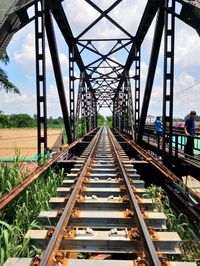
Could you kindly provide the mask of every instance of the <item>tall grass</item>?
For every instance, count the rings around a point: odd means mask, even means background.
[[[20,152],[16,151],[16,156],[12,164],[2,163],[0,165],[0,196],[9,191],[16,185],[20,183],[24,178],[25,177],[25,173],[22,173],[20,170],[19,153]]]
[[[37,251],[34,247],[30,247],[28,239],[24,240],[24,236],[29,229],[33,229],[40,228],[37,223],[36,219],[38,216],[41,210],[48,210],[49,206],[48,202],[50,198],[56,191],[57,187],[61,185],[62,181],[64,178],[64,170],[61,170],[57,173],[52,170],[49,170],[48,174],[42,176],[38,179],[29,187],[23,193],[15,202],[9,204],[7,208],[0,213],[0,266],[4,263],[8,257],[18,257],[22,256],[27,257],[35,255]]]
[[[180,244],[181,256],[181,260],[184,261],[193,261],[197,263],[197,265],[200,265],[200,242],[193,231],[186,216],[182,213],[175,213],[175,212],[171,207],[169,199],[162,188],[157,186],[152,185],[147,188],[147,194],[142,195],[145,197],[149,197],[151,198],[156,209],[161,212],[164,212],[167,217],[167,221],[166,224],[169,231],[175,231],[178,233],[182,240]],[[170,258],[173,259],[173,257]]]

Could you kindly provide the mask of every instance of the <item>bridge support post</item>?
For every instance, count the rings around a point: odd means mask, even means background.
[[[39,161],[42,153],[46,154],[47,146],[47,122],[46,99],[46,67],[45,62],[46,64],[45,57],[45,27],[44,16],[45,2],[46,1],[42,0],[35,3],[35,41],[36,63],[36,79],[37,101],[37,140],[38,158]]]
[[[139,126],[140,110],[140,72],[141,66],[140,68],[141,62],[141,49],[139,48],[134,61],[135,61],[135,78],[134,76],[135,82],[135,103],[134,110],[135,108],[134,115],[134,123],[135,139],[137,138]]]
[[[133,139],[134,139],[135,133],[134,125],[135,123],[134,119],[133,102],[132,97],[131,84],[129,74],[127,71],[125,81],[126,99],[126,124],[127,132],[125,133],[131,134]]]
[[[84,78],[84,74],[83,71],[80,75],[79,87],[78,88],[77,102],[76,107],[75,124],[75,139],[79,138],[78,137],[79,126],[80,118],[79,119],[80,115],[80,111],[82,96],[82,91],[84,86],[85,86]],[[81,122],[82,124],[82,119]]]
[[[72,136],[72,139],[74,142],[75,138],[75,103],[74,86],[74,82],[76,78],[75,79],[74,68],[74,47],[72,46],[73,47],[69,47],[69,98],[70,116],[70,120]]]
[[[174,53],[175,31],[175,14],[174,16],[175,8],[175,0],[170,0],[172,1],[165,0],[164,23],[165,21],[164,42],[164,65],[163,98],[163,141],[162,150],[163,160],[166,160],[166,150],[168,147],[168,155],[169,159],[172,158],[172,149],[173,127],[173,104],[174,82]]]

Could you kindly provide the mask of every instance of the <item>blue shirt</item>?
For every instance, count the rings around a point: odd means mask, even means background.
[[[162,132],[162,125],[161,121],[157,119],[154,123],[156,133],[157,132]]]
[[[185,122],[185,126],[187,130],[187,132],[190,134],[188,135],[195,136],[195,123],[194,119],[190,117],[191,118],[188,118]]]

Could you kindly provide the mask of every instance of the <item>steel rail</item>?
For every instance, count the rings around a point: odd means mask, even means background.
[[[114,137],[109,128],[109,134],[108,134],[113,152],[117,162],[120,172],[121,172],[124,179],[127,187],[127,191],[130,197],[130,200],[132,207],[134,211],[134,219],[138,229],[140,233],[141,238],[143,239],[144,247],[144,248],[146,252],[147,260],[150,266],[160,266],[161,264],[154,246],[149,234],[147,227],[141,213],[139,206],[132,189],[131,186],[128,175],[127,174],[121,158],[119,154],[118,153],[117,149],[115,146],[115,142]]]
[[[72,148],[82,141],[84,137],[90,135],[96,128],[86,134],[80,139],[75,141],[69,145],[65,146],[67,145],[62,146],[63,150],[57,154],[52,158],[46,162],[44,166],[36,168],[33,172],[29,175],[20,183],[14,187],[13,188],[12,190],[7,193],[6,193],[0,197],[0,210],[4,208],[6,206],[14,199],[23,191],[30,185],[42,174],[60,158],[67,152]]]
[[[101,128],[97,133],[93,140],[94,144],[89,155],[88,156],[86,161],[82,169],[79,174],[77,181],[68,201],[65,207],[53,234],[53,235],[50,240],[46,249],[43,257],[41,261],[40,266],[49,266],[53,264],[53,259],[55,256],[58,250],[63,237],[64,231],[69,221],[71,214],[72,211],[74,207],[78,193],[79,193],[81,188],[81,184],[87,172],[89,166],[91,162],[97,147],[103,128]]]
[[[146,162],[147,161],[157,169],[165,176],[168,181],[173,182],[181,187],[187,193],[192,197],[200,204],[200,195],[199,195],[193,191],[188,187],[172,172],[166,167],[162,164],[161,164],[152,156],[148,153],[141,147],[131,140],[126,137],[121,133],[117,130],[115,128],[115,130],[129,145],[141,155],[145,158]]]

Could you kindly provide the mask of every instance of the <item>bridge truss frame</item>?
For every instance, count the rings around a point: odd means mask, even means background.
[[[175,18],[179,18],[200,33],[199,23],[200,7],[195,1],[183,0],[148,0],[135,36],[128,32],[112,18],[110,14],[123,0],[117,0],[104,11],[91,0],[84,0],[99,13],[98,17],[77,36],[74,36],[61,0],[52,1],[42,0],[21,0],[16,4],[14,0],[9,0],[7,4],[3,17],[0,21],[0,53],[4,52],[14,33],[32,21],[35,21],[36,59],[37,116],[38,120],[38,154],[45,152],[47,148],[46,79],[45,56],[45,34],[47,38],[54,72],[68,143],[72,142],[77,139],[80,125],[83,134],[97,127],[97,113],[102,107],[110,108],[113,113],[113,127],[122,132],[130,134],[137,143],[141,144],[144,133],[145,122],[150,101],[162,38],[164,34],[164,59],[163,88],[163,123],[164,133],[168,127],[169,133],[163,140],[163,156],[172,156],[172,150],[173,88],[174,86]],[[150,27],[157,14],[157,16],[145,88],[142,105],[140,96],[141,62],[141,46]],[[56,23],[69,49],[68,57],[69,61],[69,109],[68,107],[57,47],[54,23]],[[106,19],[126,36],[125,38],[110,39],[97,38],[99,39],[84,38],[84,35],[104,18]],[[114,42],[113,46],[107,54],[100,52],[95,44],[96,42]],[[128,55],[124,64],[113,59],[113,55],[122,50],[127,51]],[[88,64],[84,64],[83,54],[86,50],[99,57]],[[28,9],[35,5],[35,14],[29,18]],[[129,71],[135,62],[135,73],[132,78]],[[79,80],[78,92],[76,98],[75,84],[75,80]],[[75,78],[75,64],[80,72],[80,76]],[[179,12],[174,8],[177,4],[181,5]],[[41,23],[41,31],[38,30],[38,23]],[[133,89],[131,80],[136,81]],[[134,91],[134,100],[131,92]]]

